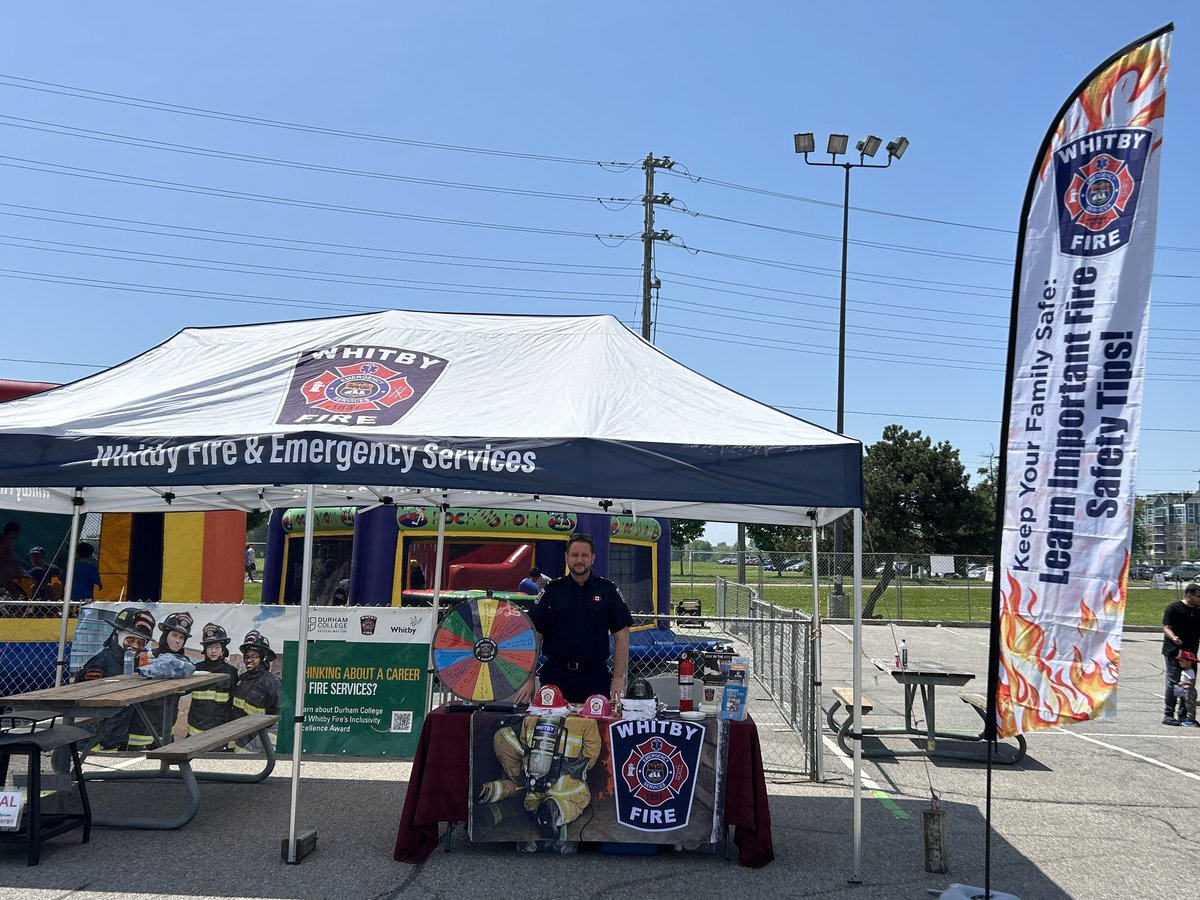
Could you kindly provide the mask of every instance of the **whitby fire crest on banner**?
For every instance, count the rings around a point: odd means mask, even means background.
[[[1171,25],[1117,52],[1086,79],[1061,109],[1036,158],[1022,215],[1009,350],[1002,471],[1005,488],[997,583],[994,598],[990,686],[996,734],[1001,737],[1114,714],[1134,505],[1134,485],[1141,412]]]

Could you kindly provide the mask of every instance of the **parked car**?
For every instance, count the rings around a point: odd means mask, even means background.
[[[718,565],[736,565],[737,561],[735,557],[730,556],[726,556],[719,559],[717,562]]]
[[[1171,568],[1163,572],[1164,578],[1169,581],[1191,581],[1200,578],[1200,565],[1193,563],[1182,563],[1179,565]]]
[[[985,579],[986,577],[988,567],[983,565],[969,565],[966,570],[966,577],[969,579]]]
[[[786,566],[785,570],[797,572],[802,571],[808,568],[808,560],[798,560]]]
[[[1151,580],[1157,572],[1156,567],[1148,565],[1137,565],[1130,568],[1128,578],[1136,580]]]

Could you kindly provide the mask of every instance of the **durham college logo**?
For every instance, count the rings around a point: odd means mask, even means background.
[[[1060,248],[1063,253],[1074,256],[1099,256],[1121,249],[1130,241],[1143,175],[1154,133],[1146,129],[1114,129],[1089,134],[1067,143],[1054,152],[1055,182],[1058,205]]]
[[[419,351],[364,345],[341,345],[330,348],[302,352],[294,370],[288,392],[278,419],[279,424],[329,423],[362,426],[385,426],[393,424],[412,408],[445,370],[448,360]]]
[[[613,779],[618,822],[625,826],[647,832],[665,832],[687,827],[699,772],[700,758],[705,736],[705,726],[684,722],[661,720],[623,720],[610,724]]]

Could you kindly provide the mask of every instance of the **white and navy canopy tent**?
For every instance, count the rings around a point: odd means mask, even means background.
[[[863,507],[862,444],[800,420],[716,384],[666,356],[610,316],[544,317],[388,311],[364,315],[230,327],[186,329],[138,357],[86,379],[41,394],[0,404],[0,508],[78,513],[267,508],[313,505],[441,504],[590,512],[607,511],[707,520],[816,526]],[[295,774],[298,778],[300,736],[297,722]],[[297,686],[297,710],[302,710],[303,684]],[[304,587],[301,622],[310,597]],[[304,640],[297,669],[304,672]]]

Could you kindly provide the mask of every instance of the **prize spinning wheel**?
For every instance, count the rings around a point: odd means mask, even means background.
[[[482,598],[460,602],[445,618],[435,633],[433,644],[434,667],[443,684],[454,694],[462,699],[481,702],[505,699],[515,694],[534,669],[537,655],[535,628],[526,614],[515,604],[501,600]]]

